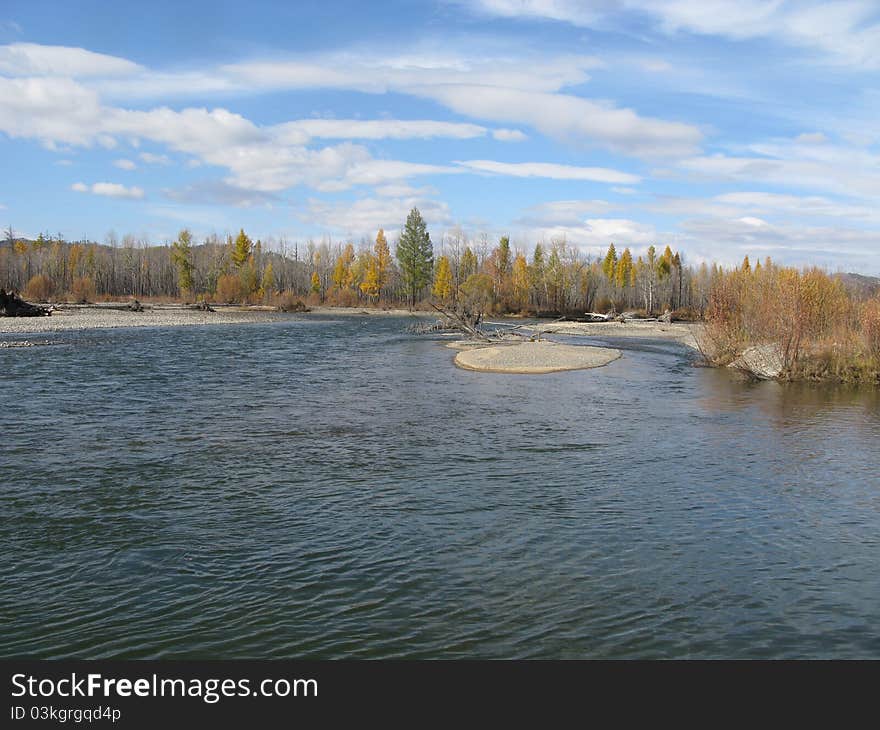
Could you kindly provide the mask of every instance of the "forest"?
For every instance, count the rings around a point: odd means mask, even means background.
[[[644,251],[618,250],[612,242],[602,258],[585,255],[574,242],[559,240],[535,244],[529,251],[513,246],[507,236],[493,243],[484,235],[469,239],[460,228],[444,233],[435,244],[418,210],[412,210],[393,248],[381,228],[374,240],[299,242],[253,240],[244,230],[222,237],[212,235],[197,243],[188,229],[181,230],[175,241],[159,245],[128,235],[120,239],[111,232],[103,244],[87,241],[66,241],[62,236],[43,234],[32,240],[16,237],[10,228],[0,249],[0,283],[32,300],[80,302],[124,298],[271,304],[284,297],[298,297],[311,304],[426,308],[430,300],[454,303],[463,297],[479,300],[486,310],[498,313],[573,313],[589,311],[630,310],[652,313],[668,309],[698,319],[706,310],[713,281],[722,273],[719,267],[685,265],[683,253],[651,246]]]

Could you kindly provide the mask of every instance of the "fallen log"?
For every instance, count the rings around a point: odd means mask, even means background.
[[[470,338],[491,343],[492,339],[479,329],[479,325],[482,320],[482,312],[472,312],[464,308],[457,308],[451,311],[448,311],[431,302],[431,306],[445,318],[451,328],[456,329]]]
[[[25,317],[50,316],[54,307],[44,307],[26,302],[12,292],[8,293],[3,289],[0,289],[0,316],[13,317]]]

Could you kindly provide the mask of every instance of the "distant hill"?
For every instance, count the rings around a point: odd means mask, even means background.
[[[880,277],[870,276],[850,272],[839,275],[845,286],[860,297],[868,298],[880,294]]]

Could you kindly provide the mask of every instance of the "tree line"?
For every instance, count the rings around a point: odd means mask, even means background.
[[[619,253],[612,242],[604,257],[592,257],[564,239],[537,244],[529,250],[514,247],[506,235],[492,244],[486,235],[469,239],[460,228],[445,232],[435,244],[418,209],[412,209],[393,248],[381,228],[373,240],[299,243],[254,240],[243,230],[223,238],[213,234],[197,244],[189,230],[181,230],[176,240],[160,246],[130,235],[119,239],[111,232],[103,244],[83,240],[73,242],[43,233],[33,240],[16,237],[10,228],[0,249],[0,282],[37,300],[89,301],[100,298],[138,297],[247,303],[271,302],[282,296],[295,296],[309,302],[353,306],[373,305],[418,307],[433,299],[453,304],[463,297],[478,301],[486,309],[500,313],[609,311],[640,310],[649,313],[666,310],[691,310],[698,316],[705,311],[712,282],[720,273],[719,267],[686,267],[682,253],[651,246],[637,255],[627,248]]]
[[[294,243],[254,240],[244,231],[222,237],[213,234],[197,244],[188,229],[181,230],[176,240],[160,246],[128,235],[119,240],[111,232],[104,244],[85,241],[71,242],[41,233],[34,241],[16,237],[10,228],[0,249],[0,285],[39,301],[90,301],[101,298],[138,297],[226,303],[275,303],[281,298],[297,297],[308,303],[347,306],[426,306],[430,300],[453,305],[465,299],[483,311],[500,313],[579,314],[586,312],[633,312],[648,315],[670,311],[683,318],[704,318],[712,296],[726,280],[728,271],[717,265],[687,265],[683,252],[652,245],[642,251],[618,250],[613,242],[602,256],[589,256],[564,239],[538,243],[529,250],[513,246],[507,235],[492,243],[485,234],[469,239],[459,227],[447,232],[435,244],[419,211],[413,208],[392,248],[382,228],[373,240]],[[752,270],[747,258],[742,267]]]

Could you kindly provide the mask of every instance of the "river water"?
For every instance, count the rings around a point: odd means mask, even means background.
[[[693,367],[686,349],[663,342],[619,341],[625,357],[602,369],[537,376],[487,374],[460,370],[437,340],[405,334],[405,318],[287,318],[267,324],[95,331],[52,335],[52,346],[0,350],[4,436],[0,448],[0,656],[102,658],[449,658],[880,657],[880,399],[876,392],[824,387],[742,383],[726,372]]]

